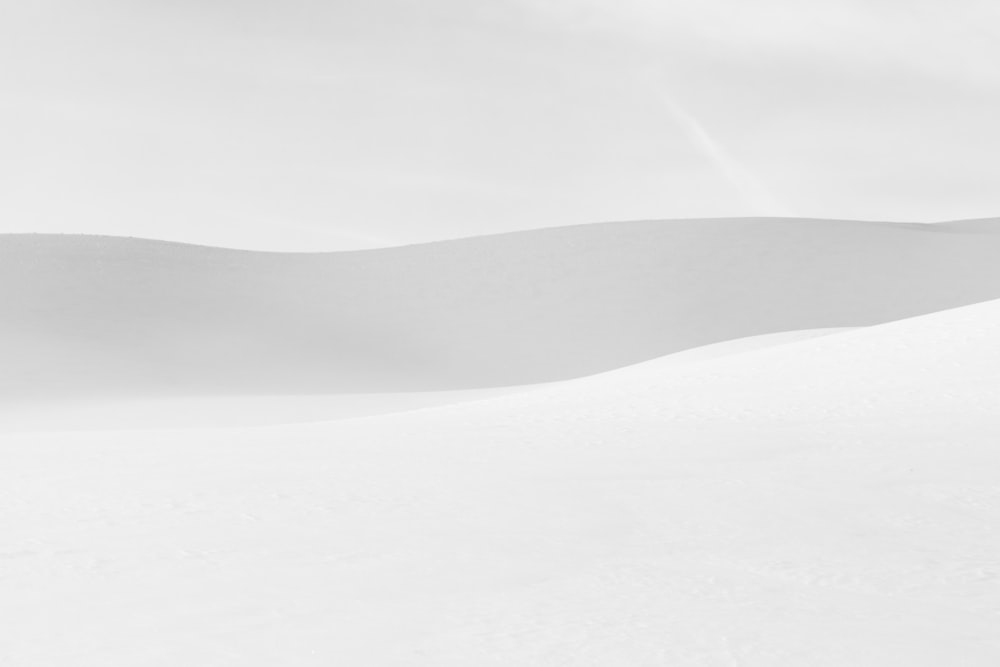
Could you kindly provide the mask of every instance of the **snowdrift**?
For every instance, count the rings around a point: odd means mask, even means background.
[[[920,225],[817,220],[743,219],[612,223],[537,230],[402,247],[338,253],[258,253],[127,238],[60,235],[4,235],[0,243],[0,398],[40,397],[354,393],[447,390],[526,384],[578,377],[725,340],[790,330],[865,326],[1000,297],[1000,234],[982,234],[984,225]]]
[[[0,548],[7,576],[0,578],[0,622],[8,632],[0,647],[0,663],[29,667],[205,664],[411,666],[740,664],[748,667],[1000,665],[997,623],[1000,507],[997,391],[1000,374],[1000,301],[705,361],[665,375],[657,362],[488,401],[328,424],[232,430],[9,436],[4,442]]]

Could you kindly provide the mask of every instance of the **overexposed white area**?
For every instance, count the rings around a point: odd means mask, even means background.
[[[1000,4],[993,0],[187,0],[0,0],[0,667],[995,667],[1000,664],[1000,275],[1000,98]]]
[[[72,664],[77,667],[220,665],[370,666],[571,665],[806,667],[992,667],[1000,662],[1000,464],[998,404],[1000,301],[737,354],[675,368],[600,375],[525,393],[441,408],[322,424],[253,429],[7,436],[1,441],[0,662],[25,667]]]
[[[123,238],[62,235],[0,235],[0,405],[17,409],[26,402],[71,399],[346,394],[479,389],[557,381],[593,374],[688,349],[740,338],[797,330],[865,326],[1000,297],[1000,234],[934,225],[760,219],[615,223],[544,229],[386,249],[337,253],[259,253]]]
[[[333,250],[396,244],[565,224],[628,219],[775,215],[925,221],[988,216],[1000,209],[994,162],[999,149],[1000,9],[994,0],[755,0],[498,0],[471,2],[460,0],[264,0],[185,2],[98,0],[3,1],[0,5],[0,126],[2,133],[0,232],[64,232],[136,236],[261,250]]]

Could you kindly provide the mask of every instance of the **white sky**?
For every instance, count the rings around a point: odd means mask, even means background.
[[[468,235],[540,226],[638,218],[750,215],[792,215],[923,221],[1000,215],[1000,2],[981,0],[367,0],[0,0],[0,230],[107,233],[266,249],[336,249]]]

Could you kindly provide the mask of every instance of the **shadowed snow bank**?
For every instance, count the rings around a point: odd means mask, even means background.
[[[739,338],[791,330],[865,326],[1000,297],[1000,236],[964,231],[964,227],[814,220],[745,219],[614,223],[537,230],[369,251],[305,254],[258,253],[116,237],[0,235],[0,395],[3,399],[186,395],[246,395],[442,391],[555,381],[596,373],[699,346]]]

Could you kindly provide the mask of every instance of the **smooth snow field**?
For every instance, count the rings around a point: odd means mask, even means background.
[[[521,667],[994,667],[1000,664],[1000,239],[988,220],[927,226],[825,221],[625,223],[533,231],[382,250],[310,255],[255,253],[103,237],[0,236],[0,664],[4,667],[484,666]]]
[[[378,250],[308,254],[256,253],[126,238],[0,234],[0,401],[121,397],[348,394],[462,390],[557,381],[593,374],[707,344],[786,331],[871,325],[1000,297],[1000,235],[962,227],[814,220],[748,219],[614,223],[545,229]]]

